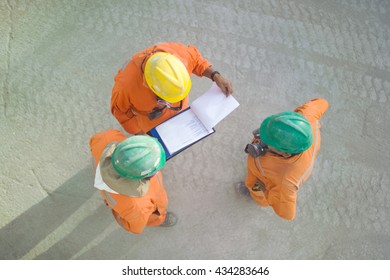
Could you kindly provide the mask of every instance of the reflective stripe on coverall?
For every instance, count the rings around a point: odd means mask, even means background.
[[[287,158],[270,153],[268,153],[255,159],[248,155],[248,174],[245,183],[249,190],[252,197],[259,205],[264,207],[271,206],[278,215],[286,220],[290,220],[294,219],[296,212],[296,208],[297,192],[300,187],[311,174],[317,154],[320,148],[320,120],[322,116],[328,108],[328,102],[324,99],[318,98],[310,101],[296,108],[295,112],[299,113],[306,117],[311,125],[314,138],[312,146],[307,150],[297,155]],[[265,188],[265,191],[253,191],[252,188],[258,181],[262,182]]]
[[[178,113],[179,111],[165,109],[160,117],[150,121],[148,113],[152,112],[155,107],[159,107],[157,104],[157,96],[149,88],[144,80],[143,70],[147,59],[152,54],[159,51],[166,52],[174,55],[180,59],[184,64],[190,76],[193,73],[200,77],[211,64],[205,59],[201,55],[195,46],[187,46],[180,43],[163,43],[148,48],[134,55],[128,65],[115,76],[115,83],[112,91],[111,102],[111,111],[122,126],[128,133],[135,134],[141,131],[146,132],[170,117]],[[183,101],[182,106],[182,110],[188,107],[188,95]],[[180,102],[171,104],[174,107],[180,107]]]
[[[141,197],[130,197],[120,194],[116,194],[105,191],[99,191],[107,203],[112,209],[112,213],[118,224],[122,226],[125,230],[138,234],[142,233],[145,226],[156,226],[161,224],[164,222],[166,215],[166,209],[168,201],[166,193],[163,185],[161,172],[159,172],[150,179],[150,186],[145,196]],[[120,142],[126,139],[126,136],[118,130],[108,130],[96,134],[90,138],[90,146],[93,159],[94,168],[96,168],[102,153],[107,144],[114,142]]]

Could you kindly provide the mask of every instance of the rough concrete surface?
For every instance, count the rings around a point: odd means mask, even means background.
[[[390,259],[390,124],[390,0],[241,0],[166,1],[40,0],[0,0],[0,259],[15,259]],[[117,225],[93,184],[93,174],[90,162],[89,139],[94,133],[111,128],[121,129],[109,109],[113,77],[122,64],[135,53],[153,44],[165,41],[177,41],[197,46],[201,53],[222,73],[234,83],[236,100],[242,105],[216,127],[217,132],[169,161],[163,171],[170,209],[180,217],[178,224],[172,228],[149,227],[140,235],[129,234]],[[330,108],[322,120],[322,145],[312,176],[299,190],[296,220],[289,222],[278,218],[271,209],[263,209],[237,195],[234,190],[235,183],[246,178],[246,156],[242,151],[252,132],[267,115],[291,109],[316,96],[329,100]],[[211,86],[210,79],[194,77],[190,98],[194,99]]]

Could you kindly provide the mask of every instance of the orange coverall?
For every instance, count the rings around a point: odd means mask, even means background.
[[[263,156],[255,158],[248,156],[248,174],[245,183],[250,192],[251,197],[261,206],[265,207],[270,206],[273,208],[277,215],[287,220],[293,220],[296,213],[296,203],[298,190],[311,174],[317,154],[320,148],[320,120],[322,116],[328,108],[328,103],[325,99],[317,98],[306,103],[296,108],[295,112],[299,113],[306,117],[311,125],[314,138],[313,145],[307,150],[290,158],[286,158],[271,153],[267,153]],[[258,181],[262,182],[265,187],[265,191],[253,191],[252,188]]]
[[[162,176],[161,172],[159,172],[150,179],[150,186],[145,196],[141,197],[131,197],[120,194],[116,194],[101,190],[101,194],[106,202],[112,209],[112,213],[115,219],[125,230],[138,234],[142,233],[145,226],[156,226],[161,224],[164,222],[166,215],[166,209],[168,201],[162,180]],[[93,159],[93,163],[95,170],[102,153],[107,144],[114,142],[120,142],[126,139],[126,136],[118,130],[108,130],[96,134],[90,138],[90,146]]]
[[[134,55],[126,67],[118,71],[118,73],[115,77],[115,83],[112,91],[111,104],[111,112],[127,132],[131,134],[148,131],[165,120],[178,113],[178,111],[171,110],[167,108],[163,111],[162,115],[153,120],[149,120],[148,113],[152,112],[154,108],[159,107],[157,103],[157,96],[148,87],[144,78],[143,72],[146,62],[150,55],[156,52],[166,52],[174,55],[180,59],[184,64],[189,74],[193,73],[200,77],[211,64],[207,60],[202,57],[197,48],[191,45],[187,46],[180,43],[162,43],[150,47]],[[188,95],[182,102],[182,110],[188,107]],[[174,107],[180,107],[180,102],[171,104]]]

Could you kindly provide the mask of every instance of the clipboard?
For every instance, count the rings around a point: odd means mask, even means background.
[[[226,97],[219,87],[214,82],[209,90],[192,102],[191,106],[181,111],[175,115],[161,123],[149,131],[148,134],[158,139],[158,140],[163,146],[166,153],[166,158],[169,159],[196,143],[215,132],[214,126],[218,124],[223,119],[239,106],[239,104],[233,96]]]
[[[170,121],[174,118],[176,118],[181,114],[191,109],[191,107],[188,107],[177,114],[166,120],[154,128],[147,132],[147,134],[157,139],[160,143],[164,149],[166,154],[166,160],[168,160],[172,158],[183,151],[187,149],[196,143],[200,141],[214,133],[215,133],[215,129],[213,128],[212,127],[212,131],[208,131],[206,135],[197,138],[192,141],[188,144],[183,147],[172,152],[169,151],[167,145],[164,141],[163,137],[159,134],[158,129],[159,126],[164,124],[165,123]],[[181,132],[175,131],[179,134]]]

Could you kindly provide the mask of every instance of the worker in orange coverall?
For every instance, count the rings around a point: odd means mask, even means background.
[[[236,185],[236,191],[248,197],[252,197],[259,206],[266,207],[271,206],[276,214],[282,218],[288,220],[293,220],[296,214],[296,209],[297,193],[301,186],[308,178],[311,174],[317,154],[320,148],[320,120],[322,116],[328,109],[328,101],[318,98],[310,101],[296,108],[294,112],[285,112],[275,115],[270,116],[263,121],[259,129],[253,132],[254,136],[252,143],[247,145],[245,150],[248,154],[248,172],[246,180]]]
[[[206,59],[202,57],[197,48],[191,45],[187,46],[180,43],[162,43],[150,47],[134,55],[131,60],[120,69],[115,77],[115,83],[112,91],[111,102],[111,111],[122,126],[124,130],[131,134],[144,134],[157,125],[184,109],[188,107],[188,94],[192,85],[190,75],[193,73],[200,77],[204,76],[209,78],[217,84],[226,96],[232,94],[233,90],[231,82],[223,77],[219,72],[214,70],[212,66]]]
[[[160,171],[165,164],[166,158],[164,150],[156,139],[148,136],[132,136],[128,138],[118,130],[108,130],[96,134],[90,138],[90,145],[95,171],[95,187],[99,189],[107,205],[112,208],[112,213],[115,219],[125,230],[133,233],[140,234],[144,230],[145,226],[173,226],[177,221],[175,214],[166,211],[168,201],[162,179],[162,175]]]

